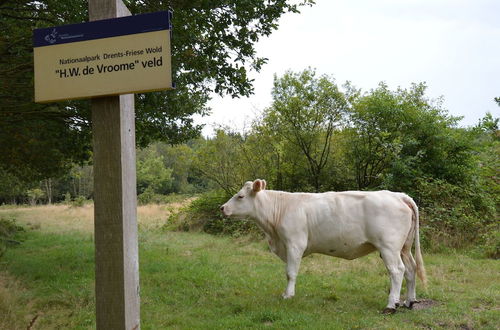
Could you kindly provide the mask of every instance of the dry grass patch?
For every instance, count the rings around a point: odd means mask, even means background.
[[[79,207],[58,204],[50,205],[43,205],[31,207],[8,208],[0,209],[0,216],[10,217],[14,218],[20,223],[31,229],[39,229],[45,232],[62,233],[73,231],[92,233],[94,229],[94,207],[92,203],[88,203],[83,206]],[[158,228],[165,224],[171,213],[176,211],[193,200],[191,199],[186,199],[185,201],[166,204],[155,204],[139,206],[137,210],[139,226],[145,229],[151,229]]]
[[[93,231],[93,204],[87,204],[81,207],[75,207],[64,205],[47,205],[31,207],[22,207],[14,209],[0,209],[0,216],[4,215],[15,218],[16,220],[32,229],[39,229],[50,232],[61,233],[77,230],[78,231],[89,232]]]
[[[144,205],[138,206],[138,221],[139,225],[145,229],[153,229],[162,227],[166,223],[168,219],[171,214],[177,212],[181,208],[185,206],[191,202],[194,198],[189,198],[181,202],[174,202],[167,204],[154,204]]]

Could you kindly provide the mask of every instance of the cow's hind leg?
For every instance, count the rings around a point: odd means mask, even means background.
[[[304,250],[305,249],[295,245],[287,246],[287,256],[286,273],[288,282],[287,287],[283,295],[283,298],[286,299],[293,297],[295,294],[295,284]]]
[[[393,314],[396,310],[396,305],[399,304],[400,293],[404,274],[405,272],[405,267],[402,260],[400,255],[400,251],[396,251],[389,249],[381,249],[381,254],[386,267],[389,273],[391,281],[391,287],[387,305],[383,312],[385,314]]]
[[[411,246],[407,250],[405,245],[401,254],[402,260],[404,264],[405,268],[405,275],[407,290],[407,295],[405,305],[407,308],[411,308],[416,300],[416,263],[411,253]]]

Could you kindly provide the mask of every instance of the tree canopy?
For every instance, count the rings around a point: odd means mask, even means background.
[[[466,170],[473,167],[471,142],[465,131],[461,132],[457,127],[457,123],[460,118],[451,116],[442,108],[440,100],[431,100],[425,95],[427,87],[424,83],[414,84],[408,89],[399,88],[392,92],[385,83],[381,83],[377,88],[356,98],[353,102],[350,117],[348,151],[355,173],[358,189],[372,188],[382,185],[395,190],[411,191],[415,178],[429,177],[446,180],[454,184],[467,181],[470,177]]]
[[[322,178],[323,171],[329,160],[331,148],[332,136],[339,123],[342,116],[347,111],[347,100],[332,78],[325,75],[316,78],[316,72],[310,68],[299,73],[287,72],[281,78],[275,77],[272,93],[273,99],[271,107],[265,111],[264,120],[265,125],[269,126],[269,130],[278,135],[276,141],[282,139],[294,145],[306,157],[312,185],[317,193],[320,189],[320,182]]]

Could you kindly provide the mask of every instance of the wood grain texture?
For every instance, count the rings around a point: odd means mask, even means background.
[[[91,100],[93,130],[93,139],[95,224],[96,300],[96,329],[140,329],[139,282],[137,224],[136,175],[135,130],[134,94],[96,98]],[[89,0],[89,20],[96,20],[131,15],[121,0]]]

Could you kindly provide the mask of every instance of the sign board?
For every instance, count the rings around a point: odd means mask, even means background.
[[[147,14],[102,20],[85,23],[53,27],[34,30],[35,102],[48,102],[102,96],[154,91],[172,88],[170,39],[171,25],[171,12],[166,11]]]

